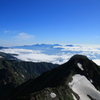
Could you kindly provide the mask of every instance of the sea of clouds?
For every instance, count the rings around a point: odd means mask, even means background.
[[[61,64],[67,62],[73,55],[78,54],[86,55],[88,58],[92,60],[99,65],[100,65],[100,47],[87,47],[75,45],[71,46],[66,45],[52,46],[51,47],[47,45],[46,46],[44,49],[41,45],[40,46],[38,49],[27,49],[29,48],[25,49],[24,47],[20,48],[16,48],[2,49],[0,51],[1,52],[12,54],[18,54],[16,55],[15,56],[15,57],[21,60],[25,61],[40,62],[49,62],[57,64]],[[29,45],[28,47],[30,47]],[[43,49],[41,49],[42,47]]]

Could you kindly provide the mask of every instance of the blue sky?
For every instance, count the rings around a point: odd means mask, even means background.
[[[100,0],[0,0],[0,46],[7,46],[24,45],[28,45],[39,43],[49,43],[55,44],[53,43],[66,44],[96,44],[100,45]]]

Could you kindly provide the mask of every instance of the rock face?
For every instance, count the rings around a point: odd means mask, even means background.
[[[45,72],[35,79],[32,79],[26,82],[15,89],[10,95],[8,100],[80,100],[81,97],[81,100],[100,100],[95,98],[96,95],[94,94],[98,93],[98,95],[100,95],[99,93],[100,89],[100,67],[96,65],[93,61],[88,59],[86,56],[80,55],[75,55],[67,62],[51,70]],[[78,89],[81,88],[81,89],[86,88],[85,86],[87,85],[87,90],[90,91],[91,91],[92,87],[95,90],[93,94],[92,95],[84,93],[83,97],[80,96],[80,94],[77,94],[79,93],[73,90],[75,89],[71,88],[75,85],[74,84],[78,85],[75,83],[79,83],[79,87],[80,86],[79,88],[74,87],[77,89],[78,92]],[[88,83],[84,85],[80,85],[82,83],[83,79]],[[82,81],[75,82],[77,79],[77,78],[82,80]],[[75,75],[80,76],[75,79],[74,80]],[[84,76],[84,78],[82,77],[81,79],[81,76]],[[83,99],[86,97],[87,97],[87,99]],[[99,98],[100,97],[100,96],[97,97]],[[78,82],[82,82],[80,83]],[[88,88],[89,86],[89,90]],[[92,96],[93,95],[95,96]]]

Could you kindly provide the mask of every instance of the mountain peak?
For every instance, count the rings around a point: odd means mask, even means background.
[[[26,99],[27,97],[28,95],[32,94],[34,94],[30,96],[31,99],[27,99],[28,100],[42,100],[41,98],[46,96],[48,95],[48,93],[47,91],[54,93],[56,92],[56,95],[55,93],[57,100],[61,100],[63,99],[60,99],[61,97],[65,100],[68,100],[65,98],[71,97],[69,98],[74,98],[72,97],[72,93],[74,93],[75,97],[79,99],[79,97],[76,92],[75,94],[74,91],[70,90],[69,84],[71,80],[72,82],[72,77],[77,74],[78,74],[78,76],[85,76],[83,77],[82,78],[86,77],[84,78],[89,81],[93,80],[92,81],[93,86],[94,85],[96,89],[100,90],[100,80],[97,79],[100,79],[100,70],[99,66],[98,66],[93,62],[86,57],[87,56],[79,55],[74,55],[69,61],[51,70],[45,72],[35,79],[34,80],[30,80],[23,84],[19,87],[16,89],[15,90],[11,95],[13,96],[11,100],[24,96],[25,96]],[[48,97],[46,99],[44,98],[42,99],[45,100],[53,100]],[[41,97],[40,99],[38,96],[42,96]],[[42,94],[45,92],[46,92],[46,94]],[[67,99],[70,100],[74,100],[72,99]],[[91,96],[89,95],[89,97],[93,97]],[[32,99],[33,98],[35,98],[36,99]],[[25,99],[20,99],[23,100]],[[81,77],[79,78],[81,79]],[[49,94],[51,94],[50,92]],[[58,96],[62,96],[60,97]],[[34,97],[38,97],[36,98]],[[20,100],[19,98],[18,100]]]
[[[77,54],[73,56],[72,55],[71,59],[88,59],[85,55],[81,55]]]

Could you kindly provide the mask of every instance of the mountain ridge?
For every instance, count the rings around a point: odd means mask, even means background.
[[[34,79],[35,78],[41,74],[45,71],[46,71],[58,66],[57,64],[48,63],[44,62],[39,62],[37,63],[33,62],[29,62],[21,61],[14,57],[10,54],[8,54],[0,52],[0,58],[1,56],[0,61],[0,100],[5,100],[5,99],[10,92],[16,87],[28,80],[30,79]]]
[[[41,100],[73,100],[73,96],[72,93],[74,94],[75,98],[78,98],[75,100],[79,100],[80,97],[81,96],[74,92],[70,87],[69,84],[72,80],[72,76],[75,76],[73,75],[78,74],[85,77],[88,81],[92,80],[92,84],[94,85],[96,89],[100,91],[100,80],[97,79],[100,79],[100,67],[96,65],[93,61],[88,59],[86,56],[80,55],[75,55],[67,62],[55,68],[45,72],[38,77],[34,80],[29,80],[31,81],[26,82],[26,84],[23,84],[19,87],[15,89],[11,95],[10,99],[9,100]],[[55,93],[56,91],[56,97],[54,98],[50,97],[50,93]],[[83,70],[79,67],[79,63],[83,64],[82,65]],[[92,95],[89,95],[87,98],[92,98]],[[48,90],[49,92],[49,93],[47,92]],[[65,94],[62,93],[64,92]],[[42,94],[45,93],[47,94]],[[90,99],[86,99],[88,100]]]

